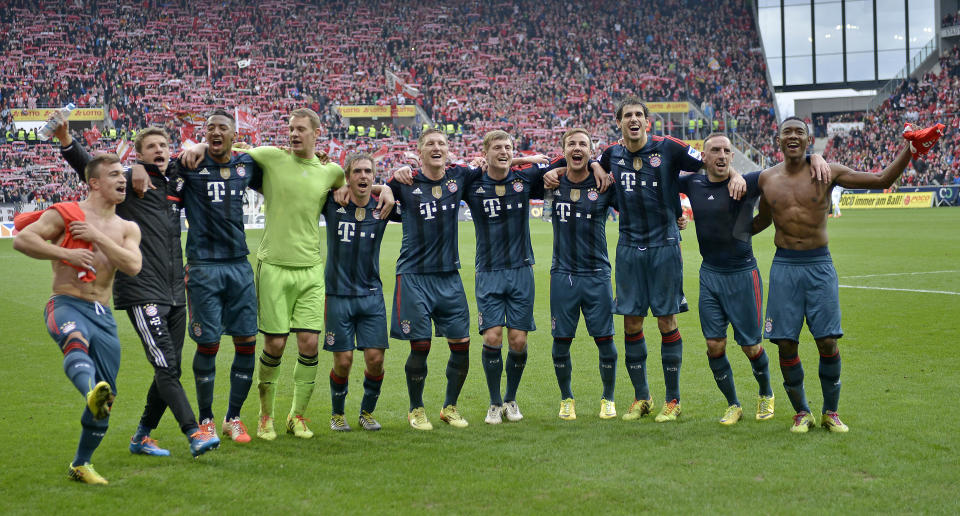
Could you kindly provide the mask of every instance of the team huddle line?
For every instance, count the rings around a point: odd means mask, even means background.
[[[411,343],[404,369],[409,399],[408,423],[416,430],[432,430],[423,397],[433,329],[448,342],[447,383],[439,419],[457,429],[469,426],[456,404],[469,371],[469,310],[459,271],[458,214],[461,199],[471,208],[476,235],[476,306],[482,344],[481,361],[490,396],[485,423],[523,420],[517,396],[527,359],[527,334],[534,329],[534,261],[529,226],[529,199],[544,196],[553,229],[550,301],[553,364],[560,393],[559,419],[576,420],[570,349],[581,315],[597,346],[602,387],[599,418],[615,419],[614,389],[619,352],[614,341],[613,315],[624,315],[624,360],[635,397],[623,420],[637,420],[649,415],[662,424],[681,417],[680,374],[683,344],[675,315],[688,310],[683,290],[679,231],[685,225],[678,194],[690,197],[701,255],[699,315],[710,367],[728,405],[719,423],[731,426],[744,416],[725,351],[729,324],[758,381],[757,420],[773,419],[774,402],[764,337],[777,345],[784,387],[795,413],[790,431],[802,434],[818,424],[804,395],[804,372],[796,350],[805,319],[820,352],[819,376],[824,398],[819,424],[833,432],[849,431],[838,415],[841,363],[837,341],[842,335],[837,277],[827,246],[826,224],[831,188],[884,188],[902,173],[911,156],[931,146],[906,144],[897,159],[879,175],[860,172],[805,154],[811,137],[804,121],[790,117],[780,125],[776,138],[785,160],[766,171],[742,174],[733,170],[730,140],[720,132],[707,136],[702,153],[674,138],[648,135],[649,110],[639,98],[627,97],[618,104],[615,117],[623,139],[596,158],[589,132],[578,128],[564,132],[560,158],[515,157],[512,135],[498,130],[485,134],[479,166],[448,166],[447,136],[428,129],[418,139],[419,167],[398,169],[386,185],[375,185],[376,163],[368,153],[348,156],[344,170],[314,154],[321,120],[310,108],[289,113],[289,148],[257,147],[233,153],[237,122],[222,108],[208,114],[204,141],[171,161],[168,136],[162,128],[146,128],[136,138],[137,165],[125,171],[115,155],[90,156],[70,135],[65,119],[56,128],[63,156],[90,188],[88,199],[18,216],[14,248],[30,257],[53,261],[53,294],[44,312],[47,329],[62,351],[65,374],[85,399],[80,440],[69,477],[90,484],[107,484],[89,462],[107,429],[121,350],[109,302],[126,311],[155,373],[130,449],[133,454],[170,455],[149,436],[169,406],[196,457],[220,446],[212,403],[221,335],[231,335],[235,351],[229,374],[230,392],[220,432],[239,444],[252,440],[239,416],[256,374],[259,399],[257,438],[275,440],[275,388],[288,336],[295,333],[298,357],[293,369],[293,400],[283,426],[298,439],[314,436],[304,416],[316,383],[320,344],[334,355],[329,380],[332,403],[331,430],[348,431],[344,402],[355,349],[364,351],[364,387],[357,424],[367,431],[381,429],[373,414],[382,389],[388,326],[379,269],[380,245],[388,220],[401,221],[403,233],[388,336]],[[647,380],[647,347],[642,322],[651,313],[658,322],[665,401],[657,413]],[[243,194],[248,187],[265,195],[265,229],[252,267],[243,224]],[[776,233],[766,313],[762,314],[762,286],[750,237],[773,223]],[[199,416],[195,416],[180,381],[184,334],[197,343],[193,364]],[[614,298],[605,228],[610,207],[620,212]],[[179,213],[183,207],[189,224],[184,265],[180,245]],[[326,262],[321,255],[320,215],[326,218]],[[264,334],[263,350],[255,351],[257,332]],[[508,351],[503,359],[504,327]]]

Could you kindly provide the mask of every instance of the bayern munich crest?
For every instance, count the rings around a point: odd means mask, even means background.
[[[483,326],[483,316],[482,312],[478,312],[478,326]]]
[[[457,192],[458,188],[455,180],[452,180],[448,181],[446,186],[449,192],[453,193]]]
[[[773,322],[771,318],[767,318],[764,325],[764,330],[768,333],[772,332],[773,328]]]
[[[659,167],[661,164],[661,159],[659,155],[654,155],[649,160],[651,167]]]
[[[60,332],[64,334],[66,333],[70,333],[72,331],[76,328],[76,323],[72,321],[70,321],[65,323],[60,326]]]
[[[202,330],[200,325],[197,321],[192,324],[192,331],[194,335],[194,336],[199,337],[202,335]]]
[[[587,196],[590,201],[597,201],[599,197],[599,195],[597,191],[592,189],[590,191],[589,189]]]
[[[333,346],[335,342],[335,333],[333,332],[327,332],[325,337],[325,341],[328,346]]]
[[[245,166],[243,165],[238,165],[236,168],[237,175],[240,177],[245,177],[246,173]]]
[[[523,191],[524,189],[523,183],[520,181],[514,181],[513,184],[513,190],[518,193]]]
[[[145,306],[144,310],[147,316],[152,317],[154,317],[158,315],[158,310],[155,304],[149,304]]]
[[[408,320],[402,320],[400,324],[401,329],[402,333],[407,334],[409,334],[411,330],[410,321]]]

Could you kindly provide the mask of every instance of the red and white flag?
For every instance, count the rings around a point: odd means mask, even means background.
[[[331,161],[334,161],[343,166],[345,158],[345,146],[335,138],[330,138],[326,152]]]
[[[410,99],[414,99],[420,95],[419,89],[405,82],[395,74],[387,70],[386,73],[387,89],[395,94],[401,94]]]
[[[129,140],[126,138],[121,139],[116,148],[115,152],[120,159],[122,163],[126,162],[134,150],[134,146],[130,144]]]
[[[237,126],[237,131],[240,136],[247,137],[252,145],[257,145],[259,142],[259,130],[257,120],[251,108],[247,106],[239,106],[235,108],[235,118]]]

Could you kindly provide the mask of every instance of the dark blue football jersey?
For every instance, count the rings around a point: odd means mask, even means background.
[[[377,209],[377,201],[372,198],[362,207],[349,202],[347,206],[340,206],[328,195],[323,212],[326,222],[327,258],[325,268],[325,286],[327,294],[345,296],[362,296],[374,294],[382,294],[382,286],[379,269],[380,246],[388,221],[379,219],[380,213]]]
[[[678,178],[680,171],[698,171],[702,166],[701,153],[680,140],[669,137],[650,136],[645,146],[634,154],[621,144],[612,145],[601,154],[600,165],[613,176],[620,215],[619,219],[620,229],[619,245],[650,247],[679,244],[680,236],[676,221],[682,214],[679,198]]]
[[[414,176],[412,185],[406,185],[393,180],[388,182],[399,207],[397,211],[402,223],[403,232],[400,255],[396,267],[397,274],[412,273],[419,274],[454,271],[460,268],[458,248],[458,217],[461,199],[467,185],[479,176],[479,170],[460,166],[453,166],[446,169],[442,178],[436,181],[431,180],[422,173],[418,173]]]
[[[711,182],[706,175],[698,174],[680,176],[680,191],[688,196],[693,210],[700,253],[704,262],[714,267],[735,270],[749,269],[756,266],[756,260],[752,252],[751,229],[754,212],[759,200],[760,192],[758,185],[759,171],[743,175],[748,189],[740,201],[730,198],[728,189],[729,179],[719,182]]]
[[[613,188],[608,188],[606,192],[600,193],[592,173],[581,183],[572,183],[566,175],[560,177],[560,186],[556,189],[553,204],[552,221],[554,238],[553,243],[553,258],[551,273],[587,274],[604,273],[609,275],[611,268],[608,257],[605,227],[608,207],[617,205]]]
[[[176,173],[185,182],[181,194],[189,226],[186,247],[188,262],[227,260],[245,257],[249,254],[244,230],[243,199],[246,188],[251,185],[255,186],[262,181],[262,172],[250,156],[240,153],[232,156],[229,163],[223,164],[215,162],[208,154],[194,170],[187,170],[177,159],[174,163],[177,168]]]
[[[464,197],[471,211],[476,233],[476,271],[500,270],[532,265],[534,260],[529,227],[529,202],[533,189],[541,184],[546,168],[529,166],[522,168],[509,170],[505,179],[498,182],[485,173],[468,185]]]

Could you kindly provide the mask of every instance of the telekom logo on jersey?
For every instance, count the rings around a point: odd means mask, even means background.
[[[420,214],[423,215],[426,220],[435,219],[434,215],[437,211],[436,202],[430,202],[428,203],[420,203]]]
[[[355,234],[355,223],[349,222],[340,221],[338,224],[338,235],[341,241],[346,242],[351,242]]]
[[[225,187],[224,182],[220,181],[213,182],[207,182],[207,189],[208,197],[212,197],[212,202],[222,202],[222,198],[226,191]]]
[[[495,198],[492,198],[483,200],[484,210],[489,217],[494,218],[499,216],[499,212],[501,211],[501,207],[499,199]]]
[[[568,217],[571,213],[571,203],[561,202],[559,203],[555,203],[554,208],[554,212],[559,218],[560,222],[566,222]]]

